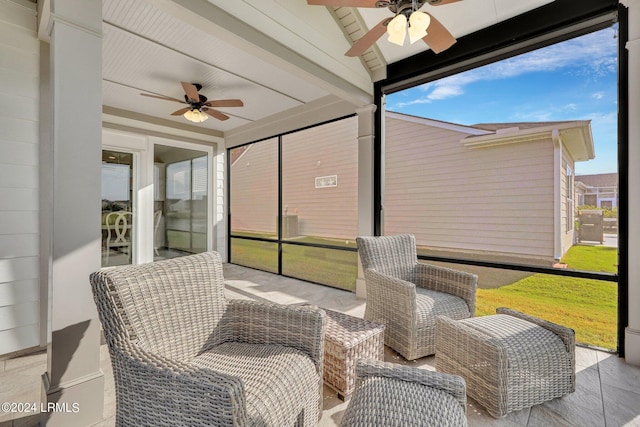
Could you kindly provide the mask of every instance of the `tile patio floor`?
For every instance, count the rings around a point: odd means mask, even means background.
[[[470,426],[494,426],[498,427],[525,426],[607,426],[640,426],[640,368],[631,366],[615,355],[580,347],[576,349],[576,366],[577,384],[575,393],[537,406],[512,413],[500,419],[494,419],[472,400],[468,400],[468,417]],[[359,317],[363,316],[365,303],[352,293],[233,265],[225,265],[224,270],[229,298],[249,298],[289,304],[306,302]],[[42,352],[8,360],[0,360],[0,402],[40,402],[41,376],[46,368],[46,353]],[[103,421],[95,426],[114,427],[115,399],[112,372],[107,349],[104,344],[101,348],[101,366],[105,376],[105,401]],[[325,427],[338,425],[347,404],[338,399],[333,391],[325,386],[323,415],[319,425]],[[434,356],[408,362],[386,347],[385,361],[408,364],[426,369],[434,370]],[[35,426],[38,422],[37,417],[13,417],[20,414],[0,414],[0,427]]]

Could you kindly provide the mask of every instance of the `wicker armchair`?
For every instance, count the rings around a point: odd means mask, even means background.
[[[460,376],[430,371],[423,369],[371,360],[360,359],[357,363],[356,368],[357,382],[356,389],[341,421],[340,427],[376,427],[400,426],[407,427],[459,427],[467,426],[466,409],[466,389],[464,379]]]
[[[323,337],[326,319],[324,311],[310,307],[294,307],[225,298],[221,258],[216,252],[210,252],[157,262],[103,270],[92,274],[90,280],[111,357],[116,387],[116,426],[237,426],[254,425],[267,426],[316,425],[321,414],[322,396]]]
[[[436,316],[444,315],[456,320],[474,316],[477,280],[477,276],[473,274],[418,262],[415,237],[411,235],[398,235],[377,237],[360,237],[356,239],[366,283],[366,298],[365,319],[385,324],[385,344],[394,349],[409,361],[435,353],[435,338]]]

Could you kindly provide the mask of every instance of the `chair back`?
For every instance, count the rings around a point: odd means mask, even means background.
[[[120,211],[116,212],[112,212],[106,215],[105,224],[107,228],[107,246],[112,247],[129,246],[131,242],[130,227],[132,224],[132,219],[133,215],[132,212],[124,211]]]
[[[95,300],[108,344],[117,346],[121,340],[133,341],[145,349],[174,359],[189,360],[211,345],[207,342],[216,339],[215,330],[227,307],[221,258],[217,252],[205,253],[138,265],[121,266],[102,270],[92,274],[90,278]]]
[[[415,265],[417,261],[417,253],[414,235],[404,234],[403,235],[383,236],[362,236],[356,238],[359,255],[364,269],[373,269],[380,273],[407,280],[410,279]]]

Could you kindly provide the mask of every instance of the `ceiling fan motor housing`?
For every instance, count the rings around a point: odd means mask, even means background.
[[[194,102],[185,94],[184,96],[185,100],[190,106],[192,110],[197,109],[201,110],[203,108],[203,104],[209,99],[207,97],[199,93],[198,92],[199,98],[199,102]],[[203,86],[201,84],[197,83],[192,83],[192,85],[196,88],[197,92],[201,90]]]
[[[380,0],[376,2],[376,7],[383,8],[381,7],[386,7],[395,14],[403,14],[408,15],[412,12],[421,8],[427,1],[431,4],[437,4],[443,0],[416,0],[415,2],[412,0]],[[414,2],[415,4],[415,10],[414,7]]]

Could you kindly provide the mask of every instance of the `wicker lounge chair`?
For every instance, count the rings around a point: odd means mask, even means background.
[[[386,427],[391,426],[414,427],[444,427],[467,426],[466,409],[466,395],[465,382],[460,376],[440,373],[417,368],[371,360],[360,359],[356,365],[357,382],[356,389],[341,421],[340,427]]]
[[[322,397],[323,337],[326,319],[325,312],[312,307],[286,306],[225,298],[221,258],[216,252],[210,252],[158,262],[104,270],[92,274],[90,280],[110,353],[116,385],[116,426],[182,426],[253,425],[268,426],[317,425],[321,413]]]
[[[385,324],[385,344],[394,349],[409,361],[435,353],[435,328],[437,315],[444,315],[454,319],[474,317],[477,276],[473,274],[418,262],[415,238],[411,235],[376,237],[360,237],[356,239],[366,282],[366,300],[365,319]]]

